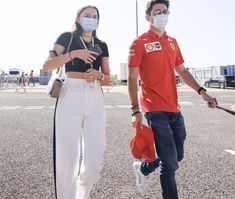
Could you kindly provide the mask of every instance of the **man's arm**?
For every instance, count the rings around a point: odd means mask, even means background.
[[[175,69],[178,74],[185,83],[197,92],[200,87],[200,86],[188,70],[187,71],[183,64],[176,66]]]
[[[128,86],[128,89],[131,102],[132,106],[134,106],[138,104],[138,86],[137,82],[139,71],[139,69],[137,68],[130,68],[129,66]]]
[[[138,122],[140,122],[141,127],[142,125],[142,115],[139,108],[138,101],[138,81],[137,83],[138,78],[139,70],[138,68],[130,67],[129,68],[128,84],[128,88],[130,99],[131,101],[133,114],[132,115],[132,124],[135,128]]]
[[[187,71],[183,64],[182,64],[175,67],[175,70],[184,82],[198,93],[198,89],[199,91],[200,86],[188,70]],[[216,106],[214,99],[214,98],[207,94],[205,90],[201,90],[199,93],[205,101],[207,101],[209,107],[211,108],[215,108]]]

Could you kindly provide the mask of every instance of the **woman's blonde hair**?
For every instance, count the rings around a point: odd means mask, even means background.
[[[74,33],[75,33],[79,36],[81,36],[83,32],[83,30],[81,26],[77,21],[77,18],[80,17],[83,11],[88,8],[92,8],[96,10],[97,12],[97,22],[99,25],[99,20],[100,16],[98,8],[96,6],[88,5],[86,6],[85,6],[79,9],[77,13],[76,18],[74,25]],[[97,38],[97,34],[95,29],[92,34],[93,36],[93,37]]]

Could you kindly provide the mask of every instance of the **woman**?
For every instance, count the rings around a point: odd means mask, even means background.
[[[100,85],[108,85],[110,81],[109,57],[108,49],[106,44],[97,38],[96,31],[99,21],[99,12],[97,8],[93,6],[85,6],[78,11],[75,23],[75,29],[72,33],[68,32],[61,34],[55,43],[53,50],[50,51],[50,54],[43,67],[43,71],[52,71],[65,63],[66,79],[57,102],[55,118],[54,133],[54,168],[56,196],[57,199],[85,199],[89,197],[89,193],[93,184],[98,180],[103,159],[103,155],[105,147],[105,132],[106,116],[103,96]],[[82,142],[83,150],[81,167],[79,172],[80,145],[81,132],[82,134]],[[68,54],[66,52],[69,45]]]

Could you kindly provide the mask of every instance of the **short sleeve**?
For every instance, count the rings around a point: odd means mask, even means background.
[[[100,45],[102,52],[102,56],[105,57],[109,57],[109,53],[107,44],[105,42],[101,42]]]
[[[139,68],[141,64],[143,56],[143,51],[142,47],[139,43],[138,40],[135,40],[131,45],[129,49],[128,63],[128,67],[134,67]]]
[[[177,53],[176,61],[175,62],[175,66],[176,66],[180,65],[184,63],[184,60],[180,49],[176,40],[174,40],[175,42]]]
[[[68,45],[70,41],[71,37],[71,33],[69,32],[64,32],[66,33],[62,33],[57,39],[55,43],[56,44],[62,45],[63,47],[67,48]]]

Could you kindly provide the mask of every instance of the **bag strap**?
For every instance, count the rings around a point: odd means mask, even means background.
[[[68,53],[73,39],[73,33],[72,31],[71,36],[67,49],[66,48],[66,53],[64,54]],[[63,69],[62,71],[63,67],[65,67],[65,63],[63,66],[61,66],[58,68],[56,74],[57,72],[58,76],[61,76],[62,74]]]

